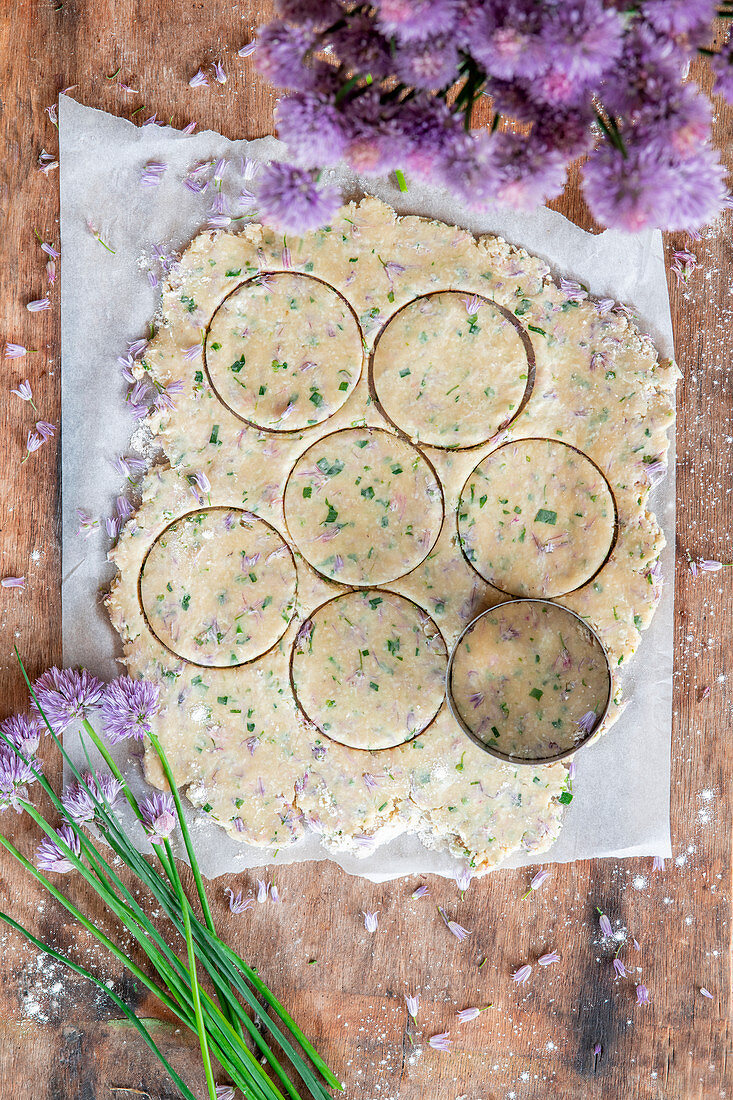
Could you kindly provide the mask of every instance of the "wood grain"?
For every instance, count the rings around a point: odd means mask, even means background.
[[[347,1083],[352,1100],[515,1100],[547,1098],[698,1100],[730,1096],[730,775],[732,603],[727,573],[690,578],[684,554],[731,560],[732,260],[729,216],[693,246],[702,264],[686,288],[670,285],[679,362],[685,376],[680,389],[678,441],[678,555],[672,801],[674,861],[663,873],[653,873],[650,860],[584,862],[552,869],[551,881],[524,902],[527,872],[503,871],[472,885],[462,900],[452,884],[432,879],[430,897],[411,902],[415,879],[374,887],[328,863],[283,869],[276,876],[284,902],[235,918],[224,908],[221,881],[212,887],[218,917],[231,941],[254,962]],[[6,0],[0,19],[0,132],[4,157],[0,166],[2,337],[37,350],[27,360],[3,360],[1,396],[4,430],[0,436],[0,575],[26,574],[27,591],[0,590],[0,704],[3,714],[24,703],[12,647],[18,642],[34,675],[61,656],[57,449],[52,442],[21,465],[25,437],[34,415],[8,391],[28,376],[42,417],[57,421],[59,413],[59,301],[55,291],[48,313],[29,315],[24,303],[45,293],[44,260],[32,231],[58,244],[57,174],[36,171],[40,149],[56,150],[56,133],[43,110],[70,84],[81,102],[141,120],[153,114],[180,127],[191,119],[234,138],[271,132],[274,95],[236,53],[268,11],[261,5],[212,0],[175,4],[162,0]],[[114,1007],[74,978],[39,969],[36,954],[11,934],[0,933],[0,1076],[3,1098],[45,1100],[172,1100],[176,1093],[129,1029],[114,1020]],[[144,1016],[155,1008],[4,858],[0,864],[0,906],[92,965]],[[633,979],[613,980],[610,951],[598,942],[596,906],[622,922],[642,948],[624,947],[621,956],[650,989],[651,1005],[636,1008]],[[163,1020],[157,1032],[178,1068],[199,1081],[195,1044]],[[514,967],[556,947],[563,959],[517,989],[509,978]],[[226,86],[192,90],[186,82],[200,65],[221,58],[230,77]],[[575,182],[557,206],[581,225],[592,227]],[[436,912],[437,901],[473,932],[462,945],[448,936]],[[716,134],[730,161],[733,113],[717,104]],[[1,824],[26,851],[34,844],[24,821],[5,817]],[[491,1002],[494,1006],[471,1025],[456,1026],[456,1009]],[[430,1051],[425,1038],[448,1029],[455,1042],[452,1055]],[[403,994],[421,992],[419,1025],[408,1027]],[[381,928],[373,937],[364,932],[361,910],[378,909]],[[127,94],[108,76],[121,67],[119,79],[140,91]]]

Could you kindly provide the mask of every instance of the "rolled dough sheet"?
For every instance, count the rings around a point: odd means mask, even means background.
[[[349,699],[342,737],[391,744],[375,750],[345,746],[324,733],[328,696],[320,697],[317,676],[297,665],[300,633],[335,596],[350,600],[348,585],[380,585],[423,611],[449,649],[471,617],[506,598],[476,572],[459,547],[459,500],[472,471],[491,468],[491,457],[502,444],[540,440],[566,444],[591,460],[565,459],[554,471],[576,486],[563,500],[587,499],[589,469],[597,471],[606,513],[596,515],[597,556],[608,551],[608,486],[615,500],[616,540],[596,576],[582,583],[595,561],[586,531],[552,506],[574,548],[585,546],[582,567],[567,553],[537,549],[542,571],[530,576],[595,627],[616,668],[632,657],[661,595],[656,563],[665,539],[648,507],[649,465],[666,461],[676,373],[621,310],[567,293],[554,283],[545,262],[494,237],[475,238],[464,230],[413,216],[400,218],[385,204],[369,198],[343,208],[330,229],[287,241],[287,270],[283,270],[283,239],[252,223],[240,233],[204,232],[187,247],[164,290],[158,331],[138,368],[160,384],[183,383],[174,408],[156,413],[150,423],[172,466],[153,469],[144,482],[142,504],[111,555],[119,570],[108,604],[131,672],[160,680],[164,699],[157,729],[189,797],[233,836],[251,844],[282,848],[313,828],[331,849],[367,855],[377,843],[402,831],[416,832],[428,845],[449,850],[481,874],[515,852],[543,852],[559,834],[568,775],[562,765],[520,768],[490,759],[468,740],[443,704],[422,732],[413,734],[434,707],[409,711],[412,680],[392,696],[392,728],[374,705],[383,683]],[[203,472],[208,480],[207,508],[243,509],[264,521],[288,544],[297,572],[297,602],[282,636],[264,656],[235,667],[199,667],[163,646],[149,627],[138,600],[138,581],[145,558],[166,527],[192,510],[192,481]],[[353,445],[361,430],[364,439],[390,438],[397,459],[387,473],[381,445],[372,471],[359,468]],[[291,317],[307,308],[316,343],[303,370]],[[261,307],[268,322],[255,336],[251,376],[246,330]],[[294,644],[293,669],[312,693],[306,707],[298,706],[289,674]],[[438,666],[422,656],[414,675],[431,685]],[[423,372],[400,397],[399,372],[419,366]],[[358,325],[370,368],[360,367],[351,325]],[[619,714],[621,692],[616,680],[606,728]],[[266,593],[287,609],[290,589],[284,584]],[[527,503],[534,490],[525,480],[512,489]],[[220,327],[222,304],[244,302]],[[417,487],[422,503],[419,529],[411,495]],[[383,493],[379,529],[374,529],[376,492]],[[320,344],[334,340],[339,354],[321,354]],[[345,326],[337,337],[328,335],[334,316]],[[314,496],[324,504],[319,514],[304,507]],[[390,634],[375,629],[376,646],[386,646]],[[387,647],[384,676],[398,663]],[[392,330],[396,345],[388,358],[383,354]],[[328,289],[310,300],[313,281]],[[272,404],[260,405],[272,386],[277,386]],[[315,378],[322,405],[310,399]],[[338,491],[327,496],[322,478]]]

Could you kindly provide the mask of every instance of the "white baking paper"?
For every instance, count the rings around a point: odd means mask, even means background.
[[[159,297],[147,280],[154,244],[167,251],[181,248],[207,222],[207,201],[181,185],[186,170],[200,160],[220,157],[266,159],[285,155],[275,138],[233,142],[211,131],[189,136],[166,127],[136,125],[61,97],[59,105],[61,212],[62,379],[63,663],[84,667],[107,679],[119,674],[120,643],[103,610],[102,595],[112,575],[103,523],[85,540],[78,535],[78,507],[99,518],[109,514],[121,486],[110,460],[128,450],[132,424],[123,404],[126,390],[117,362],[129,341],[145,334]],[[668,538],[662,561],[665,583],[661,603],[623,685],[629,707],[607,736],[578,756],[574,795],[560,838],[542,860],[548,862],[613,856],[670,855],[669,811],[672,674],[675,490],[673,450],[668,474],[653,494],[653,506]],[[655,231],[631,236],[612,231],[590,236],[554,211],[472,213],[447,191],[420,184],[402,193],[385,180],[360,181],[346,170],[334,173],[351,197],[366,189],[401,212],[434,217],[478,233],[496,233],[546,259],[555,271],[585,283],[594,295],[632,303],[663,355],[673,356],[672,333],[661,234]],[[308,859],[334,858],[346,871],[378,881],[412,873],[456,874],[457,864],[449,855],[428,850],[413,835],[393,838],[364,859],[327,852],[314,835],[275,856],[277,865]],[[191,810],[192,826],[204,873],[211,877],[273,862],[273,853],[232,841],[203,814]],[[158,187],[140,188],[142,167],[150,160],[165,162],[167,169]],[[139,763],[124,747],[117,754],[138,790],[144,789]],[[77,738],[67,740],[78,767],[87,765]],[[536,854],[510,860],[506,867],[535,863]],[[115,250],[113,255],[96,240],[92,228]]]

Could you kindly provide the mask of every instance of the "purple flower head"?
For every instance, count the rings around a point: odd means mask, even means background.
[[[242,891],[237,891],[236,896],[232,889],[227,887],[224,892],[229,895],[229,910],[236,915],[240,915],[245,912],[251,910],[254,906],[254,901],[250,898],[244,898]]]
[[[35,426],[37,434],[45,441],[50,438],[55,434],[56,428],[55,424],[45,421],[37,421]]]
[[[62,805],[67,816],[79,825],[93,821],[96,814],[96,805],[91,793],[79,783],[74,783],[65,790],[61,798]]]
[[[58,843],[47,836],[36,849],[36,865],[40,870],[61,873],[67,873],[75,869],[75,865]],[[71,851],[79,859],[81,851],[81,843],[80,838],[71,825],[62,825],[57,831],[57,836]]]
[[[113,745],[127,738],[142,740],[145,735],[150,733],[152,719],[157,712],[159,703],[159,685],[147,681],[134,679],[128,676],[122,676],[108,684],[105,690],[101,710],[107,738]]]
[[[414,1021],[416,1019],[419,1009],[419,993],[413,996],[405,994],[405,1001],[408,1012]]]
[[[538,964],[543,967],[548,966],[560,960],[559,954],[555,950],[544,954],[538,958]]]
[[[265,222],[282,232],[299,235],[326,224],[333,216],[339,204],[339,195],[335,188],[318,187],[311,171],[274,161],[266,166],[258,178],[258,195],[261,216]]]
[[[641,6],[642,17],[660,34],[672,38],[688,37],[694,45],[699,45],[710,36],[711,25],[715,16],[717,6],[714,0],[644,0]]]
[[[312,168],[325,166],[338,162],[346,146],[346,134],[343,115],[327,97],[309,92],[298,92],[280,99],[276,107],[275,116],[279,137],[287,144],[289,154],[301,167]]]
[[[27,756],[32,755],[38,748],[43,728],[39,719],[34,715],[13,715],[0,722],[0,733],[14,746]],[[0,744],[0,752],[7,744],[3,740]]]
[[[455,0],[377,0],[378,23],[387,38],[395,37],[399,43],[426,40],[446,33],[452,30],[459,15],[459,7]]]
[[[344,14],[337,0],[277,0],[276,9],[279,16],[289,22],[305,26],[322,27],[334,22]]]
[[[590,734],[596,727],[598,719],[594,711],[588,711],[582,715],[577,724],[580,731],[585,734]]]
[[[31,301],[26,304],[26,309],[30,312],[39,312],[47,310],[50,308],[50,300],[46,297],[40,299]]]
[[[308,52],[313,49],[316,42],[315,37],[307,27],[289,25],[280,20],[274,20],[260,29],[257,37],[256,64],[261,74],[273,84],[283,87],[293,87],[304,91],[312,84],[313,78],[305,63]]]
[[[428,886],[423,883],[412,892],[411,897],[412,899],[416,900],[425,896],[430,893]]]
[[[155,794],[143,800],[140,804],[142,823],[151,844],[161,843],[170,837],[176,826],[177,821],[173,797],[168,792]]]
[[[24,576],[15,577],[11,576],[8,576],[0,579],[0,587],[10,589],[10,588],[24,590],[26,582]]]
[[[459,890],[463,893],[468,889],[472,880],[472,873],[469,867],[464,867],[457,873],[455,881]]]
[[[27,353],[25,346],[9,342],[5,344],[4,355],[7,358],[14,359],[24,357]]]
[[[613,965],[615,972],[618,977],[624,977],[629,976],[625,966],[622,961],[618,958],[614,958]]]
[[[362,8],[345,21],[341,20],[326,36],[340,62],[348,69],[369,74],[375,81],[389,75],[393,68],[392,54],[389,42],[381,32],[372,14]]]
[[[449,1038],[449,1032],[439,1033],[430,1037],[428,1041],[431,1048],[439,1051],[449,1053],[451,1048],[452,1042]]]
[[[15,748],[3,744],[0,748],[0,813],[10,806],[20,812],[22,808],[21,801],[27,798],[26,786],[37,779],[37,773],[41,771],[42,764],[31,756],[24,763]]]
[[[204,86],[208,86],[209,82],[207,77],[203,70],[199,68],[189,81],[190,87],[195,88]]]
[[[490,4],[473,7],[461,26],[461,42],[492,76],[505,80],[533,81],[547,66],[547,52],[541,37],[543,5],[524,4],[519,0],[510,0],[509,3],[498,5]]]
[[[512,980],[517,984],[524,984],[530,977],[532,970],[532,966],[529,964],[525,964],[512,973]]]
[[[463,1009],[458,1011],[457,1016],[460,1023],[467,1023],[472,1021],[479,1017],[481,1013],[481,1009],[477,1007]]]
[[[448,918],[442,907],[438,906],[438,910],[448,930],[461,942],[472,933],[466,929],[458,923]]]
[[[455,83],[459,58],[456,42],[452,37],[437,37],[426,41],[416,41],[404,45],[396,51],[394,64],[397,76],[404,83],[423,90],[437,91]]]
[[[636,987],[637,1005],[647,1005],[650,1001],[649,992],[646,986],[642,984],[638,984]]]
[[[571,88],[566,98],[576,98],[579,90],[590,85],[596,86],[606,71],[611,68],[621,53],[624,24],[620,13],[606,6],[599,0],[568,0],[564,3],[548,6],[548,14],[543,20],[541,35],[551,77],[561,77]],[[547,87],[547,76],[543,75],[538,82],[540,88]],[[565,101],[566,95],[560,101]]]
[[[378,926],[378,913],[375,911],[363,911],[364,921],[364,925],[367,932],[372,933],[376,933]]]
[[[606,937],[612,936],[613,932],[610,920],[605,913],[601,913],[599,919],[599,924],[602,935]]]
[[[44,714],[53,730],[58,734],[62,733],[71,722],[81,723],[87,716],[89,710],[100,703],[104,690],[103,683],[84,669],[79,670],[69,669],[61,670],[56,667],[52,667],[38,678],[33,685],[38,704],[32,703],[33,709]]]
[[[28,380],[20,383],[17,389],[11,389],[10,393],[17,396],[22,400],[33,404],[32,389]]]
[[[560,194],[564,186],[566,174],[567,157],[558,151],[546,148],[542,143],[532,139],[532,135],[525,136],[518,133],[501,132],[494,134],[490,147],[497,188],[496,197],[498,201],[517,209],[530,209]]]

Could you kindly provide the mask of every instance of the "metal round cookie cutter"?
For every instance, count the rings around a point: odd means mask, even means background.
[[[534,766],[559,762],[572,756],[594,739],[607,714],[610,705],[612,692],[612,677],[611,666],[606,649],[596,631],[579,615],[567,608],[550,600],[530,598],[504,601],[487,609],[468,623],[459,636],[451,651],[446,672],[446,698],[450,712],[462,730],[475,745],[502,762],[508,763]],[[467,724],[458,709],[453,692],[453,672],[454,660],[464,638],[482,618],[504,607],[519,604],[548,605],[561,610],[576,619],[591,636],[594,648],[602,654],[606,666],[608,687],[605,701],[592,728],[581,736],[572,747],[549,756],[522,756],[503,753],[495,747],[484,742]]]

